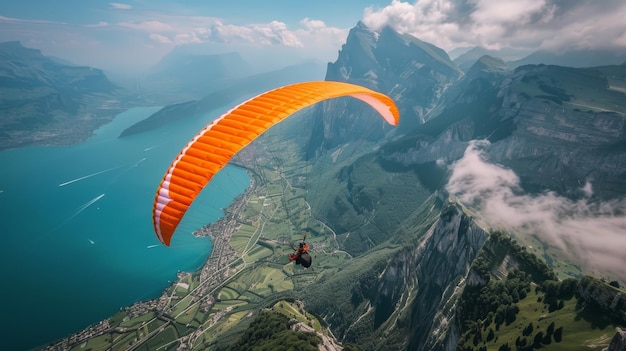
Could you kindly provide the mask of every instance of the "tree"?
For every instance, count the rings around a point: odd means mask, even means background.
[[[620,288],[620,285],[618,281],[612,281],[608,284],[616,288]]]
[[[483,340],[482,338],[482,334],[479,328],[474,336],[473,341],[474,346],[477,346]]]
[[[494,339],[495,335],[493,330],[494,329],[490,328],[487,336],[486,341],[490,341]]]
[[[507,344],[509,343],[506,343],[502,345],[501,346],[498,350],[499,351],[511,351],[511,349],[509,345]]]
[[[546,334],[543,338],[541,342],[542,344],[547,345],[551,344],[552,340],[552,338],[550,334]]]
[[[561,342],[562,338],[563,331],[563,327],[562,326],[558,328],[557,328],[554,333],[554,339],[556,343]]]
[[[543,337],[544,337],[543,332],[539,331],[534,338],[533,345],[534,348],[540,348],[542,343]]]
[[[505,314],[506,324],[508,325],[514,322],[516,318],[517,313],[519,312],[519,308],[516,305],[506,306]]]
[[[546,331],[548,335],[552,335],[554,333],[555,323],[553,322],[551,322],[547,328],[547,331]]]
[[[528,326],[523,330],[523,335],[525,336],[529,336],[533,331],[533,325],[531,321]]]

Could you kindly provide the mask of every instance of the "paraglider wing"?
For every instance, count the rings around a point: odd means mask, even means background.
[[[184,147],[172,162],[158,188],[153,207],[153,222],[155,233],[161,242],[169,246],[173,233],[187,210],[198,194],[217,172],[225,166],[235,154],[272,126],[297,111],[326,99],[349,96],[362,100],[373,108],[391,125],[397,125],[399,118],[398,110],[392,99],[387,96],[364,87],[347,83],[326,81],[315,81],[294,84],[275,89],[261,94],[233,108],[207,125]]]

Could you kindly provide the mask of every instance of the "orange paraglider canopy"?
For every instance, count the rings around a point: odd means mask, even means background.
[[[373,108],[391,125],[397,125],[399,120],[399,112],[392,99],[383,94],[364,87],[347,83],[327,81],[312,81],[285,86],[261,94],[241,104],[217,118],[205,127],[184,147],[173,161],[158,188],[153,207],[153,223],[155,232],[160,241],[168,246],[176,228],[187,210],[198,194],[217,172],[223,168],[235,154],[268,129],[300,109],[327,99],[350,96],[363,101]]]

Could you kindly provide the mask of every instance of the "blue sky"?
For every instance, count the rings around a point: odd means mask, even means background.
[[[493,49],[505,47],[561,50],[573,48],[626,46],[626,0],[425,0],[411,1],[389,0],[231,0],[227,1],[197,0],[127,0],[123,1],[85,0],[21,0],[1,2],[0,7],[0,41],[19,40],[24,46],[41,49],[44,54],[57,56],[77,63],[110,70],[134,73],[147,70],[174,48],[193,48],[195,52],[211,53],[238,51],[249,57],[274,61],[276,65],[294,63],[308,58],[326,62],[334,61],[351,28],[360,20],[375,31],[388,24],[401,33],[408,33],[448,50],[458,47],[480,45]]]
[[[139,71],[147,69],[176,46],[202,46],[206,52],[243,51],[262,50],[267,56],[272,49],[284,53],[295,61],[308,56],[321,61],[333,61],[345,39],[349,29],[362,19],[364,9],[370,6],[374,9],[386,6],[388,1],[341,0],[291,1],[284,0],[270,1],[239,0],[235,1],[167,1],[159,0],[101,1],[66,0],[59,2],[44,0],[22,0],[0,4],[0,41],[19,40],[26,46],[41,49],[45,54],[57,56],[78,63],[119,71]]]

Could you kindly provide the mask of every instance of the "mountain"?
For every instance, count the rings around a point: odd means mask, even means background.
[[[343,248],[357,257],[345,274],[337,274],[315,287],[306,305],[334,326],[333,331],[340,341],[357,343],[366,349],[401,349],[414,350],[453,349],[459,345],[467,349],[479,349],[488,333],[483,330],[482,340],[468,329],[462,306],[468,285],[492,289],[468,267],[479,263],[477,251],[490,249],[482,244],[488,238],[498,240],[471,211],[452,205],[445,205],[447,196],[441,192],[446,180],[446,168],[438,165],[441,160],[448,164],[462,157],[471,140],[488,139],[491,143],[486,155],[491,161],[508,167],[521,177],[523,190],[533,193],[553,191],[573,199],[582,197],[581,187],[591,179],[595,200],[622,199],[626,194],[626,138],[625,72],[623,66],[580,68],[528,64],[512,71],[502,59],[482,55],[463,77],[452,82],[436,100],[438,105],[423,124],[391,137],[380,134],[368,144],[358,141],[355,134],[340,133],[347,145],[339,139],[324,138],[332,163],[322,151],[316,153],[318,167],[330,175],[323,179],[326,191],[322,196],[310,191],[307,196],[315,217],[332,227]],[[538,271],[551,272],[531,278],[528,287],[557,279],[543,261],[540,268],[531,268],[537,258],[527,257],[516,261],[498,253],[486,258],[490,266],[506,268],[489,274],[495,286],[506,285],[509,272],[519,269],[527,273]],[[385,61],[371,68],[374,55],[361,52],[344,64],[342,80],[354,79],[351,72],[377,72]],[[328,117],[322,130],[327,133],[341,123],[339,119],[361,110],[346,103],[341,116]],[[379,75],[369,73],[359,82],[377,87],[393,86],[397,81],[390,77],[392,84],[378,81]],[[363,37],[358,48],[371,49],[373,41],[383,39],[360,31]],[[600,313],[581,310],[573,303],[563,303],[570,316]],[[367,150],[360,156],[343,157],[350,143]],[[619,326],[626,305],[617,305],[618,317],[602,323]],[[400,97],[401,119],[415,116]],[[424,208],[441,213],[435,222],[419,210]],[[527,320],[538,321],[531,311],[521,311]],[[569,335],[570,345],[588,341]],[[443,201],[438,205],[426,196],[429,192]],[[515,347],[515,338],[497,345]],[[390,57],[402,56],[390,48],[385,54]],[[595,321],[584,318],[584,328],[589,328]],[[462,336],[471,342],[476,336],[475,348],[466,344]],[[510,319],[514,317],[516,308],[509,305]],[[332,107],[325,107],[322,112],[332,116]],[[540,323],[544,339],[548,325]],[[585,301],[584,293],[578,292],[577,301]],[[421,97],[413,94],[409,106]],[[557,257],[544,256],[553,265]],[[318,174],[311,183],[316,184],[323,176]],[[492,321],[495,335],[499,324]],[[555,310],[555,318],[566,320]],[[408,70],[403,73],[408,77],[415,72]],[[538,346],[550,342],[540,339]],[[312,140],[320,137],[313,132]],[[599,283],[605,290],[607,283]]]
[[[464,72],[467,72],[480,57],[487,55],[499,58],[505,61],[515,60],[526,56],[528,52],[527,50],[519,50],[511,48],[502,48],[498,50],[491,50],[480,46],[476,46],[459,55],[454,59],[454,63]]]
[[[454,63],[465,73],[480,57],[487,55],[499,58],[505,61],[511,70],[524,65],[537,64],[555,65],[579,68],[614,65],[618,65],[626,60],[626,52],[623,48],[603,49],[585,49],[561,51],[541,50],[535,51],[529,54],[527,50],[505,48],[493,50],[478,46],[476,46],[459,55],[454,59]]]
[[[61,63],[56,59],[45,56],[38,50],[23,47],[19,42],[2,42],[0,46],[0,113],[3,117],[0,121],[0,149],[12,148],[36,143],[43,144],[72,143],[90,136],[92,130],[109,121],[123,109],[121,90],[107,79],[105,75],[98,69]]]
[[[460,56],[466,53],[475,47],[471,46],[464,46],[462,47],[457,47],[451,50],[447,51],[447,52],[449,56],[453,61]]]
[[[483,88],[460,87],[464,93],[451,100],[440,114],[401,140],[386,146],[386,158],[395,160],[405,165],[433,162],[440,158],[451,159],[460,158],[469,140],[487,138],[492,144],[488,153],[492,160],[511,168],[519,175],[526,190],[540,192],[549,189],[573,197],[588,180],[592,180],[596,196],[605,200],[626,195],[626,169],[623,165],[626,160],[626,95],[623,88],[626,71],[625,66],[609,66],[590,69],[539,65],[521,67],[507,74],[500,65],[489,78],[485,75],[487,71],[481,70]],[[459,84],[479,83],[469,72]]]
[[[613,65],[618,65],[626,60],[626,49],[622,48],[615,48],[613,49],[592,49],[570,50],[562,52],[557,52],[545,50],[540,50],[518,60],[508,62],[509,66],[512,68],[530,64],[540,64],[555,65],[571,67],[591,67]]]
[[[244,61],[238,53],[234,52],[221,54],[205,55],[198,54],[194,55],[173,51],[167,55],[152,69],[152,73],[140,80],[141,88],[146,92],[168,93],[178,95],[184,92],[185,96],[196,98],[204,96],[213,91],[221,89],[224,84],[229,84],[234,80],[250,76],[253,72],[248,63]]]
[[[409,130],[423,123],[437,106],[446,89],[460,78],[463,74],[448,57],[444,50],[409,35],[402,35],[387,27],[376,33],[369,29],[360,21],[349,33],[347,40],[340,51],[336,62],[328,64],[326,80],[343,81],[365,86],[388,95],[394,99],[402,117],[397,128],[376,125],[374,129],[371,122],[374,118],[374,112],[357,102],[347,99],[324,102],[318,107],[317,121],[308,152],[313,155],[351,140],[377,140],[388,132],[394,133]],[[338,118],[328,118],[328,111],[348,111],[349,115]]]
[[[303,310],[318,318],[309,320],[314,329],[326,330],[347,350],[509,350],[607,348],[613,335],[618,345],[624,336],[614,328],[626,325],[626,292],[621,281],[592,278],[583,263],[573,264],[555,253],[558,248],[535,235],[521,235],[513,230],[494,230],[482,215],[480,204],[463,204],[446,190],[451,168],[476,140],[487,140],[483,156],[521,178],[521,184],[508,194],[558,194],[573,201],[581,199],[584,182],[593,183],[592,201],[623,199],[626,194],[626,65],[579,68],[545,65],[527,65],[512,69],[501,59],[483,54],[463,75],[439,48],[387,28],[375,33],[359,23],[351,32],[336,62],[329,64],[326,78],[363,84],[391,95],[400,106],[402,126],[386,129],[360,101],[339,99],[323,103],[267,132],[239,154],[235,163],[249,170],[253,184],[221,221],[201,230],[212,237],[216,252],[197,273],[184,274],[159,298],[129,307],[91,329],[53,345],[48,349],[107,348],[148,348],[160,345],[192,349],[227,349],[276,334],[251,320],[284,301],[297,301],[299,307],[284,309],[297,325]],[[315,268],[306,270],[288,263],[285,256],[302,233],[307,233]],[[475,164],[486,180],[494,168]],[[286,338],[310,337],[294,335],[279,325],[275,331],[286,332]],[[540,208],[545,213],[557,204]],[[486,184],[487,190],[495,190],[495,184]]]
[[[121,133],[120,137],[124,137],[158,128],[185,118],[191,118],[207,114],[223,107],[233,105],[255,95],[276,87],[309,80],[318,80],[323,73],[323,67],[313,61],[302,64],[291,66],[275,71],[258,74],[224,83],[212,93],[206,95],[201,99],[166,106],[149,117],[129,127]]]

